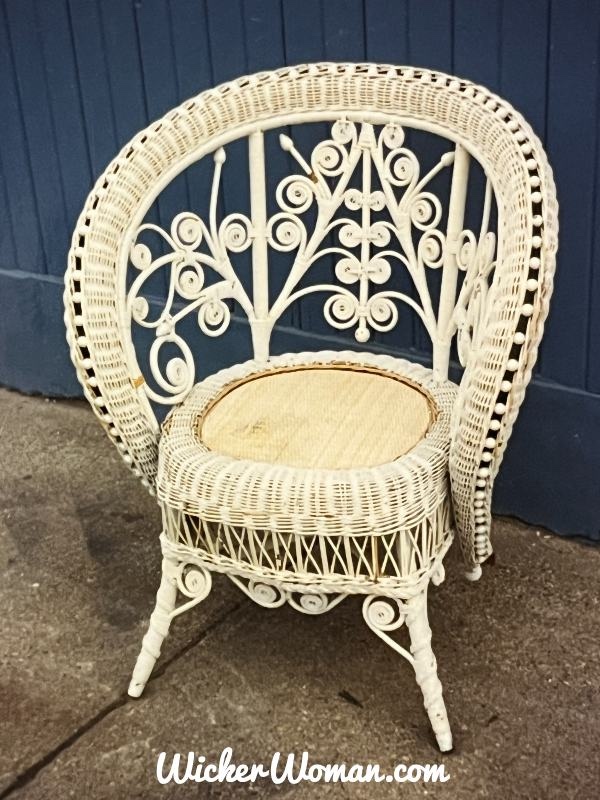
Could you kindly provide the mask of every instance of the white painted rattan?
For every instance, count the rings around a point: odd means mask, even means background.
[[[268,606],[287,601],[309,614],[330,608],[329,595],[366,592],[365,619],[384,638],[406,619],[412,638],[412,660],[441,747],[449,747],[450,735],[431,649],[425,602],[427,580],[443,578],[441,559],[451,537],[453,515],[467,565],[475,577],[490,551],[490,508],[493,483],[534,365],[551,294],[557,238],[557,207],[551,171],[540,143],[521,115],[502,99],[469,82],[427,70],[377,65],[317,64],[249,76],[204,93],[187,102],[135,137],[109,166],[90,195],[74,234],[66,281],[66,321],[72,357],[87,397],[129,466],[152,492],[158,487],[165,522],[163,583],[130,691],[141,692],[173,616],[205,596],[211,586],[208,568],[228,572],[250,596]],[[397,303],[406,303],[421,319],[433,343],[433,373],[401,362],[387,366],[425,384],[441,414],[427,437],[398,462],[349,475],[341,490],[332,477],[289,469],[219,463],[205,454],[185,427],[223,378],[223,373],[194,388],[194,355],[176,327],[182,318],[193,312],[203,333],[216,337],[229,325],[231,299],[249,320],[256,363],[232,368],[225,378],[248,369],[270,369],[269,342],[273,326],[294,300],[314,290],[325,293],[324,317],[336,328],[354,328],[358,342],[367,342],[371,330],[389,331],[398,319]],[[209,218],[205,221],[191,211],[177,215],[168,233],[144,222],[145,213],[163,188],[188,165],[211,153],[215,164]],[[286,133],[279,139],[300,170],[280,183],[277,194],[278,212],[269,219],[266,200],[264,130],[319,121],[333,122],[331,138],[304,155]],[[235,211],[219,221],[216,202],[228,142],[248,136],[250,175],[250,215]],[[421,176],[417,158],[405,145],[403,129],[413,127],[445,136],[453,145],[429,173]],[[480,162],[488,180],[479,233],[463,228],[469,159]],[[456,332],[464,369],[450,425],[433,450],[427,451],[455,393],[446,381],[451,341]],[[335,283],[299,287],[333,234],[337,234]],[[294,252],[294,261],[281,294],[271,303],[269,293],[269,252]],[[131,324],[153,328],[156,338],[150,356],[151,387],[139,366],[133,345]],[[148,276],[167,267],[169,294],[158,318],[153,321],[144,288]],[[290,536],[306,545],[308,535],[322,551],[317,572],[309,570],[314,547],[298,547],[284,575],[277,554]],[[443,168],[453,171],[446,224],[441,231],[441,203],[427,184]],[[393,260],[408,270],[416,296],[385,289]],[[234,254],[247,249],[252,253],[252,290],[249,295],[236,274]],[[162,440],[151,401],[177,404]],[[155,257],[141,240],[150,228],[165,240],[169,254]],[[396,554],[396,574],[377,575],[380,548]],[[434,309],[427,276],[434,268],[442,272],[440,302]],[[420,556],[404,542],[419,529],[425,543]],[[180,348],[163,369],[159,352],[165,342]],[[302,214],[310,204],[318,211],[315,227],[308,229]],[[493,202],[497,208],[497,241],[489,222]],[[204,287],[205,269],[218,273],[218,282]],[[355,551],[339,562],[334,554],[349,544]],[[312,358],[355,359],[357,354],[329,354]],[[347,565],[344,575],[321,567]],[[130,261],[138,273],[132,283],[127,277]],[[177,590],[189,599],[176,610]],[[284,356],[282,365],[310,356]],[[386,226],[377,215],[384,210],[391,220]],[[349,188],[358,173],[362,189]],[[450,477],[452,508],[445,488]],[[390,600],[372,599],[379,592]]]

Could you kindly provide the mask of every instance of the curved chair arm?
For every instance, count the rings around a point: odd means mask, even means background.
[[[535,364],[552,293],[558,237],[558,206],[552,172],[542,145],[522,116],[511,110],[508,127],[518,143],[525,169],[521,174],[496,174],[494,183],[498,190],[501,181],[506,185],[505,196],[512,206],[512,214],[505,211],[499,236],[502,247],[485,310],[483,333],[465,368],[457,401],[450,455],[450,471],[455,517],[464,557],[474,579],[479,577],[481,564],[492,552],[490,539],[492,490],[502,459]]]

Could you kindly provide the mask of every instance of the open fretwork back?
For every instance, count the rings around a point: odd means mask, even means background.
[[[67,278],[66,306],[72,356],[88,398],[128,463],[151,489],[154,484],[158,427],[150,401],[179,403],[195,380],[193,352],[177,325],[194,315],[202,332],[218,336],[228,325],[232,305],[249,319],[256,359],[267,359],[272,327],[291,304],[310,293],[322,292],[324,318],[336,329],[352,328],[357,341],[367,343],[372,331],[387,332],[397,323],[399,305],[406,304],[419,316],[432,341],[434,369],[439,378],[446,377],[452,336],[458,331],[459,355],[465,367],[455,418],[450,460],[455,514],[467,561],[474,564],[488,555],[491,487],[535,360],[551,290],[556,246],[556,204],[551,174],[541,146],[522,117],[507,104],[481,87],[439,73],[389,66],[319,64],[256,75],[211,90],[186,103],[136,137],[109,166],[89,198],[74,235]],[[204,217],[191,209],[175,216],[168,232],[145,221],[149,207],[171,180],[191,164],[209,155],[215,160],[209,211]],[[245,137],[248,141],[250,208],[219,215],[218,193],[229,144]],[[276,189],[277,212],[268,214],[264,131],[283,128],[280,144],[298,166]],[[423,171],[404,134],[413,127],[446,137],[449,149],[433,167]],[[478,226],[470,231],[463,222],[470,158],[480,163],[488,180]],[[316,122],[332,123],[330,137],[307,153],[285,132],[289,126]],[[154,329],[147,373],[137,364],[131,325]],[[280,292],[269,291],[269,265],[278,250],[292,255],[291,266]],[[311,271],[323,256],[333,257],[334,275],[330,281],[310,284]],[[429,184],[440,171],[451,172],[449,199],[445,208]],[[157,307],[146,289],[159,271],[166,273],[166,300]],[[413,291],[406,292],[385,286],[396,268],[408,273]],[[252,277],[250,287],[238,278],[236,258],[250,252]],[[429,274],[441,270],[440,300],[431,299]],[[489,222],[496,203],[498,243]],[[154,251],[150,236],[162,238],[163,246]]]
[[[194,314],[201,332],[215,337],[227,330],[231,312],[227,300],[233,300],[249,321],[256,360],[268,359],[271,329],[294,302],[312,293],[324,293],[323,316],[334,329],[353,329],[357,342],[366,343],[374,332],[392,331],[399,319],[398,304],[407,304],[418,315],[432,342],[434,370],[441,380],[447,377],[451,337],[459,330],[459,356],[464,367],[472,345],[484,325],[489,282],[495,263],[496,235],[489,230],[492,188],[488,178],[477,233],[463,227],[470,156],[463,145],[449,141],[447,150],[429,171],[423,171],[413,150],[406,146],[404,128],[391,114],[387,123],[375,126],[366,115],[349,114],[332,123],[331,138],[320,142],[305,158],[288,134],[279,135],[280,147],[291,155],[299,172],[283,177],[275,191],[277,211],[268,215],[264,121],[248,136],[250,215],[234,211],[219,219],[219,190],[227,152],[222,146],[213,153],[214,167],[209,209],[205,219],[192,211],[176,214],[168,231],[146,221],[134,231],[130,259],[136,274],[127,295],[128,324],[138,324],[155,332],[148,366],[155,385],[143,384],[150,400],[169,404],[180,402],[195,383],[194,350],[177,329],[180,322]],[[269,280],[277,250],[294,254],[284,286],[270,303]],[[452,170],[448,207],[442,228],[443,199],[430,190],[431,181],[443,170]],[[252,270],[251,289],[247,292],[235,266],[237,254],[251,249]],[[158,272],[166,272],[166,301],[150,312],[151,286]],[[310,281],[314,265],[327,258],[334,258],[334,282]],[[389,282],[394,270],[406,270],[411,279],[411,294],[394,289]],[[431,295],[428,272],[442,270],[438,303]],[[173,356],[160,359],[161,347],[167,343]],[[152,253],[152,238],[160,240],[161,251]],[[207,285],[206,272],[216,273],[217,281]],[[457,293],[458,273],[464,274]]]

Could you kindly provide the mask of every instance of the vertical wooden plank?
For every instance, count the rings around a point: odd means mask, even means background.
[[[592,230],[590,276],[590,283],[588,295],[587,363],[586,368],[586,387],[590,391],[600,395],[600,136],[596,135],[596,152],[593,170],[594,190],[594,214]],[[600,127],[600,103],[596,105],[596,132]],[[563,256],[560,263],[564,264],[568,261]]]
[[[500,90],[503,96],[525,115],[538,135],[543,136],[545,132],[546,112],[546,76],[548,53],[548,34],[549,0],[529,0],[525,2],[512,1],[503,3],[501,21],[501,38],[502,46],[500,70]]]
[[[175,67],[181,100],[193,97],[214,85],[210,56],[210,44],[205,4],[196,0],[179,0],[170,6],[171,22],[173,35]],[[186,171],[186,178],[189,195],[190,210],[202,214],[207,213],[212,174],[212,159],[207,157],[197,164],[191,165]]]
[[[41,0],[36,0],[36,10],[39,28],[44,34],[41,38],[41,49],[45,70],[45,78],[54,128],[57,154],[64,192],[65,211],[68,227],[67,235],[69,236],[83,205],[86,194],[91,188],[93,179],[90,156],[82,109],[82,97],[75,60],[73,39],[70,20],[66,3],[50,4]],[[65,269],[64,259],[67,242],[65,242],[59,260],[55,264],[59,276]]]
[[[245,31],[245,16],[242,0],[233,0],[225,4],[220,0],[205,0],[206,18],[210,43],[210,52],[213,82],[218,84],[239,78],[248,72]],[[249,213],[249,189],[247,140],[239,140],[226,147],[227,159],[223,167],[222,185],[223,215],[236,212]],[[233,256],[239,276],[246,288],[250,288],[250,255],[247,251]]]
[[[243,0],[231,0],[227,4],[217,0],[204,0],[204,4],[210,44],[210,52],[212,76],[215,85],[234,80],[248,73],[248,64],[246,46],[246,16]],[[223,168],[221,182],[221,218],[232,213],[250,214],[249,196],[248,149],[248,138],[234,141],[226,147],[227,158]],[[252,275],[250,250],[232,256],[232,263],[237,275],[247,292],[252,296]]]
[[[583,0],[575,0],[568,4],[553,1],[551,8],[548,89],[548,115],[547,148],[554,169],[561,207],[561,249],[551,313],[542,348],[542,375],[568,386],[584,387],[586,377],[589,300],[591,245],[594,228],[593,210],[595,191],[594,165],[597,145],[597,109],[599,85],[598,70],[598,41],[600,17],[597,5]]]
[[[144,0],[143,2],[134,4],[135,18],[140,47],[140,55],[145,97],[145,104],[151,121],[158,119],[182,100],[179,87],[174,58],[174,46],[169,7],[163,0]],[[157,203],[159,221],[161,226],[168,230],[174,217],[189,207],[190,202],[188,188],[185,176],[179,176],[163,189]]]
[[[101,0],[99,7],[99,17],[106,54],[106,66],[114,114],[117,143],[120,148],[150,121],[144,90],[144,77],[142,73],[141,56],[133,3],[120,0]]]
[[[288,64],[293,65],[323,60],[325,50],[324,45],[322,23],[322,3],[318,0],[294,0],[290,2],[283,2],[283,16],[286,54]]]
[[[150,112],[148,104],[142,59],[141,36],[135,12],[141,4],[135,0],[127,2],[120,0],[100,0],[98,7],[98,16],[102,39],[106,50],[106,73],[114,115],[115,136],[117,145],[114,155],[135,135],[166,109],[157,102]],[[168,226],[177,209],[177,202],[172,209],[167,207],[171,189],[167,190],[153,205],[146,217],[146,221]],[[150,86],[150,94],[154,98],[155,86]],[[168,50],[160,56],[164,60],[169,54]],[[170,98],[165,98],[167,104]]]
[[[500,68],[500,93],[523,113],[538,135],[544,139],[546,124],[546,87],[548,56],[548,28],[550,0],[531,0],[527,3],[515,2],[505,2],[502,9],[501,28],[502,53]],[[536,373],[542,370],[542,357],[536,364]]]
[[[453,73],[495,91],[500,91],[501,67],[506,56],[502,48],[502,12],[504,3],[500,0],[489,0],[485,4],[474,0],[455,0],[453,15]],[[472,164],[470,172],[467,206],[465,217],[465,227],[475,231],[479,230],[484,199],[485,183],[482,172],[477,164]]]
[[[322,5],[323,38],[325,57],[328,61],[345,62],[357,62],[365,60],[365,50],[364,9],[362,0],[329,0]]]
[[[594,168],[594,214],[591,249],[590,280],[588,310],[587,355],[586,385],[588,389],[596,394],[600,394],[600,233],[599,229],[600,219],[600,102],[597,102],[596,113],[596,154]],[[560,263],[565,263],[564,256]]]
[[[148,112],[151,120],[161,116],[180,100],[179,89],[174,57],[174,45],[171,27],[170,6],[163,0],[145,0],[134,4],[136,22],[139,36],[141,63]]]
[[[283,30],[282,4],[280,0],[244,0],[244,10],[245,48],[248,72],[253,72],[283,67],[286,63]]]
[[[31,163],[28,150],[27,136],[23,121],[21,101],[18,90],[7,23],[3,5],[0,5],[0,72],[2,76],[2,106],[0,110],[0,145],[3,155],[3,166],[6,191],[9,201],[7,208],[7,214],[10,218],[16,249],[17,262],[13,267],[32,272],[44,272],[46,260],[39,222],[39,214],[35,195]]]
[[[404,65],[408,63],[409,53],[408,0],[397,0],[393,4],[386,0],[365,0],[365,22],[366,56],[367,60],[375,62]]]
[[[245,40],[245,17],[243,3],[239,0],[231,0],[225,4],[222,0],[206,0],[206,7],[207,21],[211,45],[211,58],[215,83],[220,83],[238,78],[247,72],[247,58]]]
[[[245,0],[244,6],[245,49],[247,57],[247,70],[253,72],[283,67],[286,63],[286,58],[283,27],[283,16],[281,0]],[[289,173],[291,164],[279,144],[278,137],[281,132],[289,134],[289,127],[284,130],[280,129],[266,132],[264,141],[265,147],[268,215],[272,215],[280,210],[276,203],[276,189],[280,180]],[[288,256],[269,248],[268,256],[269,266],[269,299],[271,304],[281,291],[290,262]],[[290,314],[286,312],[280,324],[290,324],[291,318]]]
[[[210,54],[211,43],[209,39],[208,22],[204,3],[197,0],[178,0],[178,2],[170,4],[171,21],[173,36],[175,66],[182,99],[192,97],[205,90],[212,87],[214,82]]]
[[[322,61],[326,59],[323,23],[323,7],[320,0],[295,0],[283,3],[283,23],[287,64],[294,65]],[[332,329],[325,324],[322,313],[323,295],[318,294],[290,306],[285,322],[306,331],[332,334]],[[329,128],[326,124],[312,124],[303,126],[294,126],[290,133],[299,151],[309,161],[310,153],[318,141],[328,136]],[[290,159],[288,163],[288,174],[296,173],[298,164]],[[315,269],[321,269],[320,265],[313,268],[310,274],[314,275]]]
[[[292,64],[323,61],[362,61],[365,56],[364,31],[363,27],[364,15],[362,4],[354,1],[332,0],[326,3],[311,0],[301,3],[284,3],[284,23],[286,47],[288,62]],[[329,335],[340,335],[326,323],[323,313],[323,305],[327,296],[320,293],[308,297],[292,308],[292,323],[309,332]],[[319,141],[330,137],[331,124],[313,124],[304,128],[296,127],[293,131],[293,138],[300,152],[308,159],[313,148]],[[315,263],[305,283],[335,282],[333,273],[335,258],[328,256]],[[329,246],[338,242],[335,233],[323,246]],[[352,337],[352,330],[341,335]]]
[[[56,274],[64,272],[64,253],[68,246],[70,232],[66,217],[63,180],[57,157],[54,121],[50,109],[38,22],[33,0],[25,0],[17,5],[7,4],[7,17],[11,51],[14,63],[21,106],[22,119],[26,134],[27,148],[31,166],[31,173],[44,248],[45,260],[43,271]],[[31,225],[31,220],[22,220],[21,224]]]
[[[284,67],[286,63],[286,51],[284,38],[282,0],[244,0],[244,27],[246,62],[247,71],[251,73]],[[277,141],[278,131],[267,135],[265,142],[267,165],[268,203],[270,200],[270,213],[275,212],[274,193],[279,179],[283,176],[287,160]]]
[[[331,62],[359,62],[365,59],[364,7],[360,0],[329,0],[317,9],[312,9],[308,17],[312,24],[312,31],[300,27],[295,36],[314,37],[314,48],[304,39],[305,47],[310,45],[315,60]],[[340,332],[333,329],[325,320],[323,307],[328,295],[320,292],[299,301],[297,312],[297,325],[308,332],[329,335],[341,335],[356,344],[353,330]],[[329,138],[331,134],[331,123],[307,125],[306,130],[296,129],[293,137],[307,157],[318,141]],[[327,283],[338,284],[334,271],[339,256],[327,255],[314,264],[306,279],[307,284]],[[340,245],[338,231],[324,239],[322,248]],[[358,287],[350,287],[353,292]]]
[[[7,212],[0,223],[0,270],[16,270],[18,267],[17,252],[12,223],[10,217]],[[10,199],[8,193],[4,173],[2,158],[2,152],[0,148],[0,198],[1,205],[8,213]]]
[[[0,316],[0,383],[28,393],[75,396],[81,393],[66,345],[63,319],[62,282],[55,278],[49,278],[34,274],[4,272],[0,269],[0,297],[2,301],[2,312]]]
[[[108,79],[106,49],[98,8],[95,0],[68,0],[76,59],[76,67],[81,88],[81,96],[92,170],[94,179],[100,174],[117,152],[116,122],[112,96]]]
[[[296,35],[311,36],[315,39],[315,58],[329,62],[359,62],[365,59],[365,38],[363,22],[363,6],[361,0],[330,0],[320,4],[319,15],[316,8],[312,12],[312,34],[308,31],[302,31]],[[335,334],[349,338],[354,345],[353,330],[338,332],[331,328],[324,318],[323,307],[328,295],[319,292],[300,301],[297,313],[299,326],[308,332],[329,335]],[[331,136],[331,123],[309,125],[305,131],[298,128],[293,136],[307,156],[317,142]],[[339,256],[327,255],[316,262],[305,282],[314,284],[322,282],[338,284],[334,271]],[[338,232],[334,232],[324,240],[322,247],[339,246]]]
[[[454,73],[497,91],[500,83],[501,37],[501,24],[502,0],[487,0],[484,4],[478,0],[454,0],[454,50],[453,55]]]
[[[408,50],[409,61],[411,65],[429,68],[449,73],[453,73],[453,0],[409,0],[408,7],[408,27],[409,31]]]

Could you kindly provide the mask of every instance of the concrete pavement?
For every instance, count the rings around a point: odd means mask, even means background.
[[[479,585],[464,582],[456,549],[448,556],[446,583],[431,592],[430,615],[436,654],[456,744],[455,751],[442,758],[435,747],[410,666],[369,632],[362,620],[359,600],[350,597],[324,617],[305,617],[288,608],[270,611],[252,605],[226,578],[217,578],[209,599],[174,622],[161,662],[144,696],[136,702],[124,694],[153,603],[159,577],[158,508],[124,467],[83,401],[45,401],[0,389],[0,556],[2,613],[0,651],[0,798],[155,798],[224,797],[373,798],[382,797],[597,798],[600,775],[600,713],[599,628],[600,550],[506,519],[495,520],[496,566],[487,568]],[[238,762],[268,761],[273,752],[308,752],[314,762],[379,762],[384,770],[399,762],[443,762],[451,778],[446,784],[360,785],[214,785],[160,786],[155,779],[157,753],[194,750],[214,759],[230,745]]]

